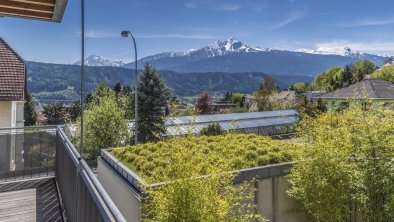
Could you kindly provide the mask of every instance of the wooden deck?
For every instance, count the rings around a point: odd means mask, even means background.
[[[41,183],[36,187],[12,191],[0,192],[0,221],[5,222],[16,221],[20,222],[25,221],[37,221],[42,222],[63,221],[61,215],[55,182],[53,178]]]

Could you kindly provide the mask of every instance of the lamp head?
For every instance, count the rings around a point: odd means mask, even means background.
[[[122,37],[128,37],[129,33],[129,31],[122,31],[121,34]]]

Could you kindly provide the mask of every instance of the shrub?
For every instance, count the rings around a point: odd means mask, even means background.
[[[394,164],[392,160],[394,153],[394,112],[390,111],[374,112],[351,111],[339,113],[324,113],[315,119],[304,117],[299,126],[299,131],[302,136],[302,148],[299,157],[299,162],[292,168],[289,180],[292,185],[289,194],[300,201],[304,209],[314,221],[353,221],[357,218],[362,217],[364,221],[391,221],[394,216]]]
[[[96,159],[101,149],[119,146],[129,138],[129,133],[126,120],[124,116],[124,111],[116,105],[115,97],[109,96],[107,97],[105,96],[100,98],[100,103],[92,104],[89,107],[85,112],[85,143],[84,158],[89,160]]]
[[[221,127],[218,123],[211,123],[205,128],[204,128],[200,131],[200,135],[211,136],[222,135],[226,133]]]

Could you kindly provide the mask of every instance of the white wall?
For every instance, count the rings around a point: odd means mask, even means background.
[[[8,128],[12,127],[12,114],[13,102],[9,101],[0,101],[0,128]]]
[[[103,186],[110,197],[128,222],[140,222],[142,217],[142,203],[141,198],[137,196],[125,182],[120,178],[114,174],[109,167],[102,162],[105,160],[98,159],[98,179]]]
[[[16,102],[16,127],[24,127],[24,103],[23,101],[20,101]]]

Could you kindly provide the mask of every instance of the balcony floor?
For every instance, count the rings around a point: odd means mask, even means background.
[[[57,192],[54,179],[51,179],[39,184],[37,187],[5,192],[0,192],[0,221],[4,222],[13,221],[38,221],[42,222],[57,221],[62,221]],[[19,183],[18,187],[23,188],[23,186]],[[30,181],[25,183],[31,183]]]

